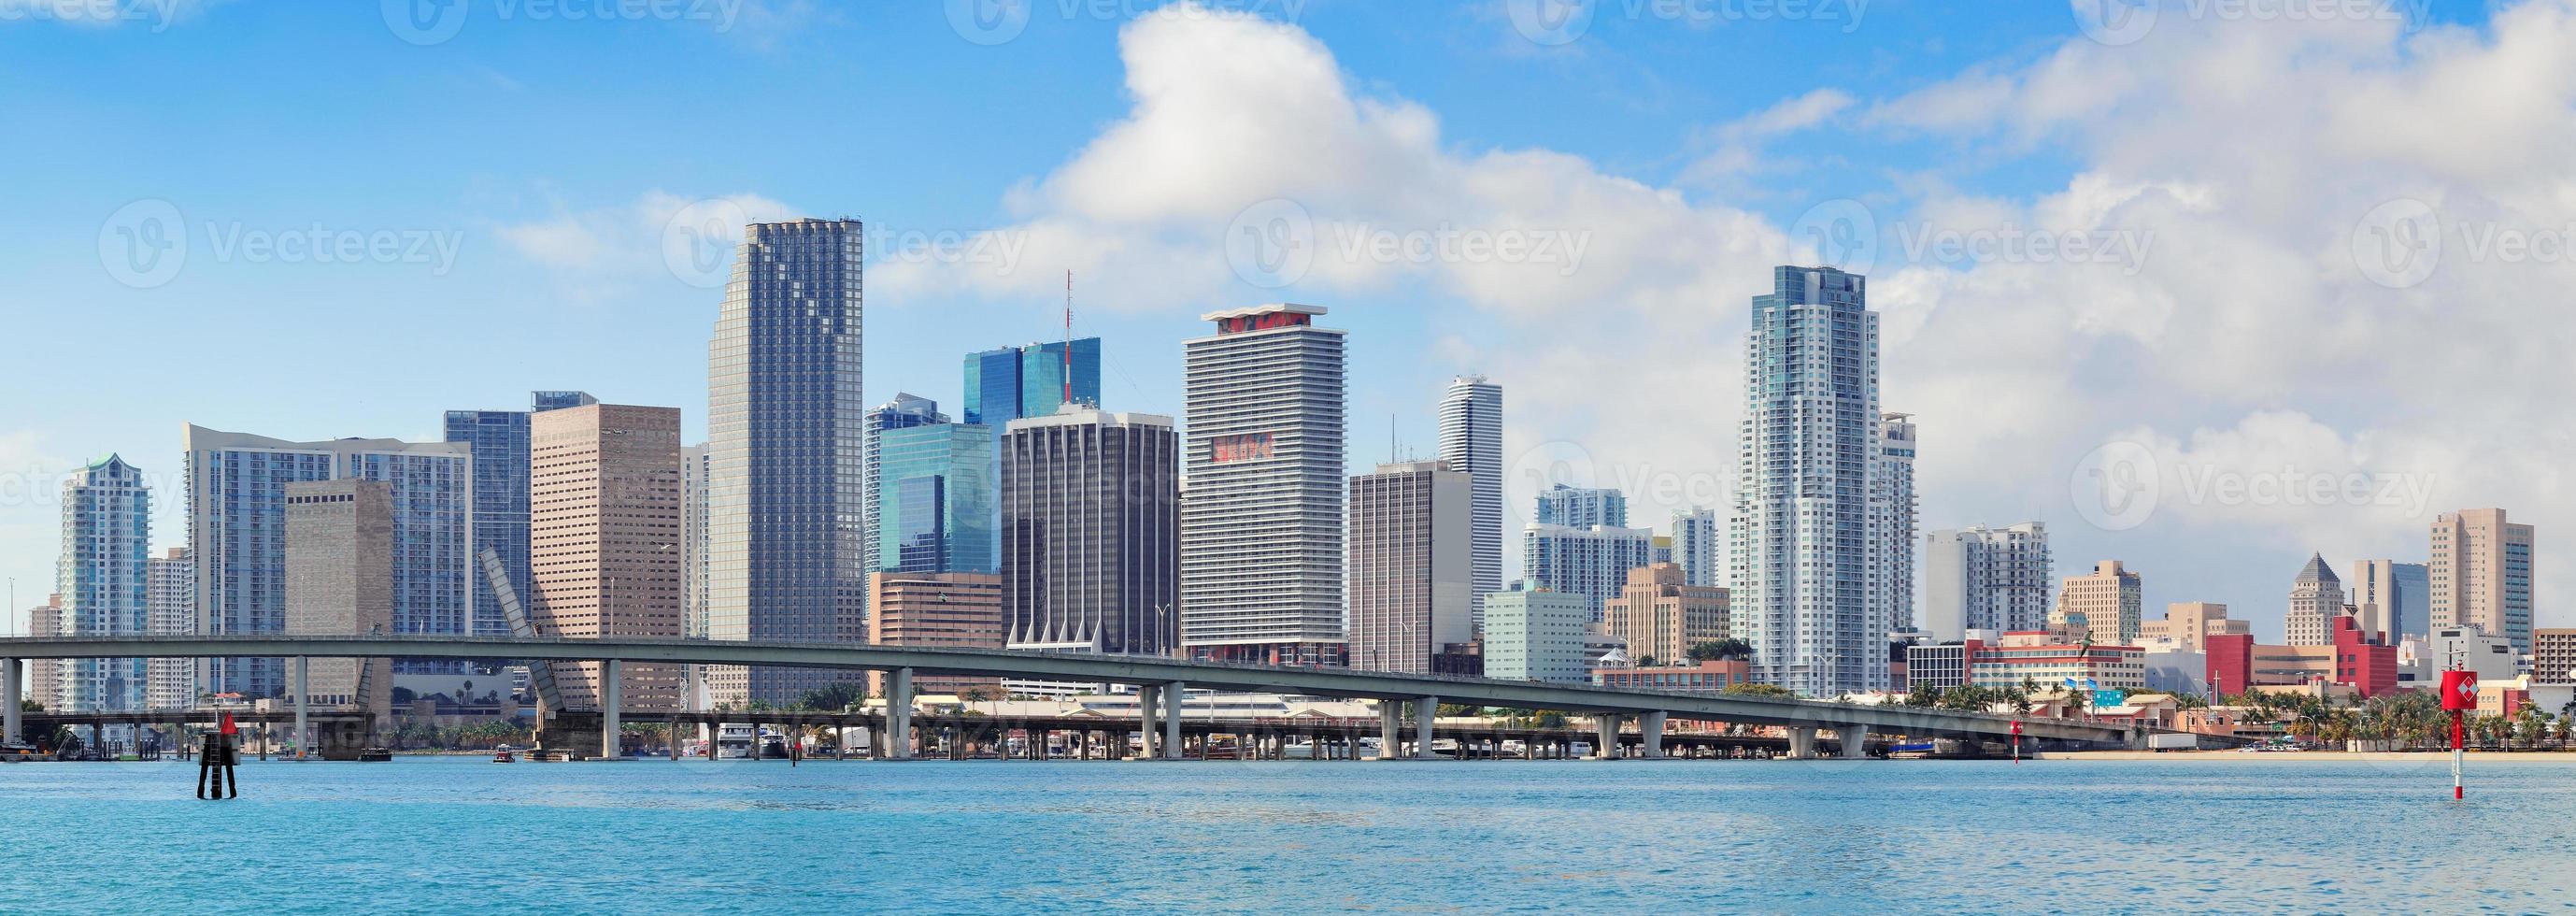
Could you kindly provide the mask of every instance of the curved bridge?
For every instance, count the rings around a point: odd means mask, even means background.
[[[1593,714],[1610,731],[1625,717],[1636,716],[1648,734],[1660,733],[1667,718],[1786,727],[1801,757],[1813,750],[1815,729],[1919,738],[1939,737],[2009,741],[2015,733],[2015,718],[1990,714],[1767,697],[1616,690],[1591,686],[1317,668],[1201,663],[1149,657],[841,644],[742,642],[624,638],[587,639],[424,636],[308,636],[267,634],[232,636],[0,637],[0,660],[6,660],[7,714],[14,735],[20,659],[119,657],[374,657],[678,663],[802,667],[884,671],[907,709],[913,672],[1139,686],[1149,710],[1164,693],[1176,700],[1182,686],[1414,702],[1427,714],[1440,702]],[[2023,719],[2019,735],[2051,744],[2142,745],[2145,729],[2058,719]],[[1389,733],[1395,733],[1397,702],[1384,703]]]

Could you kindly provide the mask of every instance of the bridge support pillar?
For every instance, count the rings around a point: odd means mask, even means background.
[[[1436,718],[1438,697],[1425,696],[1416,699],[1416,745],[1412,756],[1417,759],[1434,759],[1433,725]],[[1463,755],[1464,741],[1459,744]]]
[[[1845,759],[1866,759],[1868,732],[1864,727],[1856,725],[1846,725],[1836,729],[1840,745],[1840,756]]]
[[[0,714],[0,741],[13,742],[20,740],[22,730],[21,691],[21,679],[24,662],[17,658],[0,659],[0,708],[5,708]]]
[[[886,713],[887,753],[884,759],[905,760],[912,759],[913,736],[912,729],[913,701],[913,668],[896,668],[888,680]]]
[[[1398,759],[1398,752],[1402,741],[1400,700],[1382,699],[1379,704],[1381,723],[1381,752],[1378,759],[1382,761]]]
[[[1157,721],[1157,708],[1160,703],[1161,688],[1156,685],[1138,685],[1139,730],[1143,757],[1149,760],[1161,759],[1163,742],[1162,733]]]
[[[1619,728],[1623,717],[1616,714],[1606,713],[1596,716],[1596,742],[1594,759],[1613,759],[1618,755]]]
[[[1183,703],[1185,684],[1175,680],[1165,685],[1161,691],[1162,718],[1161,723],[1164,730],[1163,750],[1165,759],[1179,760],[1184,757],[1182,730]]]
[[[297,760],[311,759],[307,755],[308,739],[308,715],[309,657],[299,656],[295,658],[293,677],[293,706],[295,717],[293,739]]]
[[[1789,740],[1788,758],[1801,760],[1810,759],[1816,756],[1816,738],[1818,729],[1813,726],[1792,726],[1787,729]]]
[[[1664,734],[1668,719],[1668,712],[1647,712],[1640,716],[1641,740],[1641,756],[1648,759],[1659,759],[1665,756],[1663,746]]]
[[[601,677],[599,689],[601,714],[601,759],[612,760],[620,758],[622,748],[620,738],[622,726],[619,714],[622,703],[621,665],[618,659],[607,659],[601,663]]]

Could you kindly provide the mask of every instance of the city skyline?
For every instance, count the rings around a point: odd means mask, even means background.
[[[1325,263],[1283,290],[1200,282],[1145,296],[1137,288],[1157,282],[1139,262],[1117,263],[1087,250],[1056,247],[1041,221],[932,201],[938,196],[994,201],[1013,176],[1045,175],[1043,213],[1069,213],[1081,180],[1118,160],[1083,152],[1097,140],[1142,162],[1152,150],[1130,141],[1148,118],[1113,83],[1172,63],[1187,37],[1231,36],[1286,63],[1330,63],[1359,81],[1281,87],[1288,99],[1331,103],[1386,97],[1435,115],[1448,142],[1471,150],[1566,152],[1585,159],[1567,181],[1633,177],[1652,186],[1687,188],[1699,200],[1675,216],[1744,213],[1756,230],[1745,245],[1721,246],[1704,270],[1690,274],[1710,287],[1688,298],[1723,327],[1770,263],[1802,263],[1790,232],[1811,209],[1860,201],[1882,230],[1872,269],[1882,301],[1902,295],[1904,334],[1890,330],[1887,387],[1926,422],[1919,529],[2032,519],[2050,523],[2061,576],[2116,556],[2150,573],[2146,603],[2225,600],[2263,634],[2277,634],[2278,570],[2320,551],[2330,557],[2422,560],[2422,533],[2436,512],[2490,505],[2539,512],[2554,492],[2554,472],[2516,470],[2511,461],[2463,462],[2426,449],[2430,433],[2471,434],[2452,427],[2374,427],[2372,416],[2411,417],[2421,406],[2363,412],[2265,375],[2247,390],[2267,393],[2220,400],[2219,410],[2200,416],[2177,413],[2146,389],[2061,379],[2062,362],[1991,343],[1958,351],[1959,336],[2044,328],[2053,343],[2080,326],[2079,340],[2160,369],[2152,381],[2200,391],[2169,374],[2211,368],[2177,355],[2217,320],[2213,313],[2176,311],[2171,344],[2113,306],[2122,301],[2174,301],[2165,286],[2145,300],[2103,299],[2111,311],[2064,315],[2006,296],[1958,310],[1926,283],[1959,281],[1976,297],[2041,266],[1908,258],[1898,230],[1976,229],[1989,221],[1962,195],[1911,195],[1854,178],[1846,166],[1816,165],[1768,196],[1712,191],[1644,154],[1672,148],[1671,136],[1516,134],[1420,66],[1390,60],[1352,25],[1319,10],[1291,22],[1225,15],[1037,25],[1086,33],[1065,60],[1099,84],[1061,90],[1077,115],[1030,126],[1040,143],[997,160],[991,154],[925,170],[935,191],[734,166],[703,187],[662,162],[614,161],[616,174],[547,194],[528,191],[545,173],[505,174],[513,185],[472,203],[494,216],[469,218],[417,206],[302,213],[193,191],[186,177],[159,172],[105,185],[116,194],[39,189],[27,219],[7,228],[29,243],[23,252],[57,252],[51,265],[26,263],[29,302],[121,301],[166,317],[148,347],[196,339],[203,317],[171,313],[175,301],[213,293],[216,304],[257,292],[289,309],[422,279],[375,264],[345,271],[214,254],[204,224],[255,231],[301,225],[328,215],[337,225],[403,230],[454,227],[468,238],[455,270],[420,285],[470,300],[504,277],[561,307],[525,311],[532,330],[572,344],[542,368],[506,341],[496,344],[521,366],[468,359],[453,371],[417,364],[418,384],[315,390],[258,370],[202,386],[165,386],[141,400],[129,392],[113,411],[74,395],[65,406],[35,405],[19,429],[0,431],[0,456],[12,472],[47,479],[0,510],[0,562],[19,580],[21,611],[51,585],[50,477],[77,467],[82,456],[121,452],[147,469],[162,493],[156,548],[184,529],[168,470],[186,421],[313,440],[355,435],[430,441],[439,412],[459,405],[508,404],[532,387],[581,386],[612,393],[618,400],[693,405],[689,351],[702,345],[710,290],[665,265],[656,230],[670,220],[641,218],[643,270],[631,274],[544,248],[539,238],[626,249],[636,240],[602,214],[642,208],[648,190],[676,216],[693,201],[789,202],[818,216],[846,211],[888,220],[898,229],[1021,229],[1025,290],[989,277],[946,280],[920,261],[890,260],[879,335],[906,343],[870,353],[900,363],[923,350],[919,364],[874,373],[868,404],[908,387],[946,398],[957,355],[1005,341],[1060,337],[1061,272],[1049,261],[1077,268],[1075,335],[1102,337],[1104,396],[1125,409],[1178,412],[1179,355],[1170,344],[1201,308],[1300,298],[1333,306],[1362,341],[1354,347],[1350,474],[1393,450],[1390,436],[1419,447],[1431,440],[1439,387],[1453,374],[1481,373],[1516,393],[1507,412],[1504,459],[1514,465],[1570,444],[1589,458],[1598,478],[1630,479],[1639,518],[1659,519],[1684,502],[1723,504],[1730,479],[1731,398],[1719,397],[1714,420],[1671,417],[1597,396],[1611,358],[1666,384],[1703,375],[1655,375],[1678,346],[1711,375],[1732,378],[1729,331],[1607,345],[1598,337],[1530,344],[1528,336],[1561,337],[1571,331],[1543,302],[1565,287],[1535,284],[1518,297],[1479,294],[1464,279],[1486,274],[1453,264],[1349,274]],[[1871,149],[1872,162],[1934,162],[1882,135],[1888,123],[1958,137],[1988,124],[2038,123],[2019,110],[1964,121],[1929,119],[1940,92],[1987,89],[2025,100],[2041,63],[2015,43],[2081,55],[2134,52],[2156,67],[2181,67],[2202,60],[2178,49],[2189,29],[2239,28],[2263,36],[2262,23],[2169,22],[2138,46],[2100,46],[2062,12],[2004,16],[1991,36],[1940,55],[1900,53],[1904,63],[1884,82],[1834,68],[1791,82],[1766,77],[1724,97],[1677,100],[1754,166],[1776,168],[1849,140]],[[2159,251],[2175,251],[2178,228],[2114,180],[2154,184],[2140,169],[2090,161],[2054,170],[2025,156],[2010,168],[1962,177],[2002,201],[2005,218],[2073,207],[2096,221],[2061,225],[2120,227],[2076,205],[2094,199],[2167,227]],[[194,261],[175,280],[142,289],[102,269],[91,236],[129,199],[169,200],[188,218]],[[2086,453],[2128,442],[2167,471],[2163,503],[2146,519],[2089,519],[2067,485],[2086,469]],[[2316,506],[2191,496],[2192,488],[2233,479],[2278,483],[2284,467],[2303,475],[2390,477],[2430,491],[2429,500]],[[2456,289],[2458,278],[2501,266],[2466,261],[2456,248],[2442,275],[2393,294],[2369,278],[2353,281],[2343,231],[2370,211],[2365,202],[2302,200],[2335,215],[2333,228],[2280,249],[2278,230],[2260,232],[2278,251],[2327,251],[2339,258],[2337,275],[2300,278],[2321,290],[2353,289],[2401,299]],[[24,24],[0,39],[40,44],[72,33],[81,47],[185,50],[204,36],[267,24],[272,13],[214,7],[154,35],[136,28],[66,33],[61,25]],[[2426,35],[2460,28],[2472,40],[2397,75],[2396,86],[2495,53],[2488,31],[2503,21],[2541,28],[2528,2],[2490,11],[2436,12],[2466,20],[2427,25]],[[1255,173],[1253,191],[1207,195],[1212,223],[1276,196],[1340,225],[1366,213],[1314,185]],[[1593,280],[1618,239],[1595,239],[1590,263],[1575,272],[1617,294],[1605,302],[1625,315],[1660,316],[1640,305],[1626,278],[1661,264],[1634,264]],[[451,48],[493,51],[496,68],[527,86],[544,71],[506,44],[504,30],[468,31]],[[1934,362],[1962,355],[1981,357],[2032,382],[1976,389]],[[895,18],[869,25],[956,43],[941,17]],[[2347,23],[2362,46],[2412,45],[2417,31]],[[1892,41],[1914,13],[1876,10],[1859,40]],[[2065,421],[2101,404],[2118,408],[2080,422],[2064,437],[2035,437],[2028,431],[2038,416]],[[2242,194],[2241,184],[2205,173],[2210,157],[2176,153],[2182,175]],[[338,360],[310,344],[342,340],[330,327],[295,328],[300,356]],[[1622,39],[1653,23],[1601,22],[1578,48]],[[1387,296],[1360,279],[1427,285],[1430,296]],[[1657,493],[1657,483],[1717,480],[1710,494]],[[1552,66],[1589,71],[1599,62],[1524,48]],[[2492,176],[2437,171],[2465,190],[2497,188]],[[1481,168],[1474,157],[1436,155],[1419,161],[1442,170]],[[2239,52],[2258,64],[2285,57],[2276,38]],[[2543,585],[2535,626],[2566,625]],[[2116,134],[2116,127],[2079,118],[2071,127],[2087,141]],[[2532,446],[2487,440],[2486,456],[2531,453]],[[2557,553],[2541,550],[2538,580],[2565,568]],[[1672,57],[1643,58],[1645,73],[1682,69]],[[688,411],[688,441],[702,441],[703,411]],[[35,331],[79,335],[40,312]],[[1988,64],[2001,85],[1966,78],[1973,64]],[[1499,43],[1515,39],[1508,22],[1483,23]],[[2089,156],[2089,142],[2059,142],[2058,154]],[[2006,392],[2011,410],[1967,409]],[[2204,549],[2234,558],[2218,565],[2191,562]],[[2191,263],[2150,263],[2149,280]],[[1409,230],[1413,222],[1379,213],[1379,224]],[[968,59],[1011,66],[1009,51]],[[959,331],[955,318],[1003,327]],[[638,309],[604,324],[602,309]],[[2399,379],[2430,379],[2430,370],[2402,370]],[[1195,296],[1196,304],[1173,308],[1175,294]]]

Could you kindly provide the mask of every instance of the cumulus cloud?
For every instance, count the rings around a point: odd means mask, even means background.
[[[790,220],[801,214],[788,205],[756,194],[744,193],[691,198],[656,189],[627,204],[581,210],[559,209],[547,217],[496,226],[496,234],[516,254],[550,271],[562,296],[589,304],[614,299],[653,286],[681,284],[713,289],[722,285],[745,223]]]

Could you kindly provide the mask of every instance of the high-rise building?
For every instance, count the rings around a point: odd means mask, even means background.
[[[962,422],[999,427],[1014,419],[1049,416],[1067,404],[1100,407],[1100,338],[1092,337],[983,351],[964,357],[964,402],[961,413]],[[1071,385],[1065,383],[1068,366],[1071,372]]]
[[[64,670],[70,659],[30,659],[24,664],[28,671],[29,697],[48,711],[58,711],[63,707],[62,687]],[[52,594],[46,603],[27,610],[27,635],[36,638],[63,636],[63,600],[61,594]]]
[[[544,636],[572,638],[676,638],[684,635],[683,492],[679,408],[592,404],[537,413],[531,423],[531,506],[532,622]],[[672,711],[681,708],[683,671],[679,665],[628,663],[620,665],[621,710]],[[596,662],[556,662],[555,677],[567,708],[600,708],[604,665]]]
[[[1004,431],[1001,468],[1002,562],[1007,643],[1011,648],[1108,654],[1169,655],[1179,647],[1178,592],[1178,440],[1169,417],[1068,410],[1051,416],[1013,421]]]
[[[480,584],[472,553],[473,460],[470,443],[410,443],[382,438],[297,442],[190,426],[186,430],[189,543],[201,620],[198,632],[214,635],[282,632],[285,625],[285,486],[292,483],[354,478],[390,484],[394,523],[392,632],[407,634],[467,635],[473,592]],[[203,664],[205,690],[239,693],[253,699],[279,696],[285,687],[282,663],[276,659],[212,659]]]
[[[2045,526],[2038,521],[1998,528],[1971,526],[1963,529],[1935,531],[1926,536],[1922,572],[1925,589],[1921,627],[1936,643],[1963,641],[1967,630],[2028,631],[2044,627],[2051,608],[2053,568]]]
[[[1000,649],[1006,646],[1003,597],[1005,590],[1001,575],[977,572],[878,572],[871,577],[870,642],[876,645],[937,648]],[[1000,678],[926,674],[916,677],[912,688],[919,694],[952,694],[971,689],[1000,687]],[[882,694],[886,689],[884,672],[870,672],[870,692]]]
[[[60,511],[60,551],[57,567],[62,636],[132,636],[147,633],[151,495],[140,471],[113,454],[90,463],[62,481]],[[120,712],[146,709],[147,661],[139,658],[81,658],[60,661],[60,705],[47,704],[68,712]]]
[[[1684,572],[1684,584],[1705,587],[1723,587],[1726,583],[1721,560],[1720,531],[1715,510],[1694,508],[1673,513],[1671,524],[1672,559]]]
[[[878,466],[876,569],[889,572],[997,572],[997,443],[993,426],[942,423],[888,430],[880,435],[872,457]]]
[[[1374,473],[1350,478],[1349,489],[1347,582],[1350,602],[1350,666],[1359,669],[1408,673],[1436,673],[1435,661],[1446,647],[1466,645],[1473,637],[1469,595],[1472,585],[1473,477],[1452,469],[1443,461],[1381,464]]]
[[[1867,308],[1864,277],[1828,267],[1776,267],[1772,292],[1754,298],[1746,349],[1746,410],[1739,442],[1739,483],[1730,545],[1734,634],[1755,648],[1754,677],[1812,697],[1893,689],[1888,636],[1898,623],[1887,599],[1884,526],[1890,522],[1893,489],[1879,478],[1892,472],[1879,397],[1878,316]]]
[[[1913,473],[1918,431],[1907,413],[1883,413],[1877,448],[1871,472],[1871,594],[1877,603],[1869,619],[1888,621],[1892,630],[1908,630],[1914,628],[1914,542],[1917,506]]]
[[[1271,304],[1205,314],[1217,333],[1185,341],[1186,473],[1181,529],[1181,595],[1184,644],[1194,656],[1208,659],[1286,664],[1340,664],[1345,656],[1344,595],[1345,332],[1312,324],[1325,308],[1296,304]]]
[[[2534,684],[2553,685],[2576,684],[2576,628],[2541,628],[2534,631],[2531,673]]]
[[[883,503],[881,439],[891,431],[950,422],[948,416],[939,412],[936,401],[907,393],[899,393],[895,399],[869,410],[865,418],[864,435],[867,458],[864,463],[862,529],[865,533],[862,554],[864,568],[872,572],[884,568],[887,560],[881,555],[883,540],[881,520],[885,510]]]
[[[864,485],[866,404],[862,401],[863,226],[855,219],[807,220],[747,225],[710,346],[709,391],[709,637],[716,640],[860,643],[865,640]],[[784,705],[831,681],[856,679],[856,674],[816,669],[710,666],[705,673],[713,700],[738,706],[754,700]]]
[[[377,635],[392,632],[394,621],[396,554],[394,487],[383,481],[344,478],[286,484],[283,489],[285,505],[284,594],[286,634],[321,636]],[[390,712],[392,661],[385,658],[313,658],[307,660],[306,701],[323,706],[359,706],[382,715]]]
[[[1630,570],[1620,594],[1605,603],[1604,620],[1606,633],[1623,641],[1628,655],[1642,666],[1651,661],[1666,665],[1683,663],[1694,646],[1728,638],[1729,595],[1725,588],[1689,585],[1678,564],[1660,563]]]
[[[2381,560],[2356,560],[2352,567],[2350,602],[2359,616],[2359,629],[2365,637],[2377,637],[2383,645],[2397,646],[2408,633],[2420,635],[2428,632],[2429,570],[2426,564]]]
[[[1586,601],[1591,622],[1601,621],[1604,602],[1617,596],[1627,583],[1630,571],[1652,564],[1652,532],[1648,529],[1596,526],[1587,528],[1534,524],[1523,529],[1524,580],[1529,588],[1580,596]]]
[[[684,581],[684,636],[690,639],[708,639],[709,568],[709,458],[707,446],[702,444],[682,448],[682,558]]]
[[[2508,521],[2504,508],[2483,508],[2441,514],[2432,527],[2428,610],[2433,628],[2475,626],[2491,635],[2507,638],[2519,654],[2530,652],[2533,616],[2534,527]]]
[[[2166,615],[2163,619],[2141,623],[2140,642],[2172,641],[2180,651],[2196,653],[2205,652],[2208,635],[2250,635],[2249,621],[2229,619],[2226,604],[2209,602],[2178,602],[2168,604]]]
[[[1581,684],[1590,681],[1588,658],[1585,653],[1585,635],[1592,616],[1592,603],[1583,596],[1543,590],[1515,590],[1487,595],[1488,614],[1483,647],[1484,676],[1492,679]]]
[[[1501,423],[1502,389],[1480,375],[1456,376],[1439,405],[1439,456],[1454,470],[1470,475],[1473,505],[1471,523],[1472,592],[1469,606],[1472,625],[1481,630],[1484,595],[1503,589],[1504,507]]]
[[[1627,501],[1623,492],[1614,488],[1578,488],[1559,483],[1536,495],[1535,516],[1537,524],[1581,528],[1599,527],[1625,528],[1628,524]]]
[[[2141,576],[2126,569],[2120,560],[2104,560],[2088,575],[2065,577],[2048,620],[2049,628],[2056,631],[2070,644],[2079,643],[2089,636],[2096,644],[2138,645],[2142,621],[2143,596]]]
[[[197,624],[193,562],[186,548],[169,548],[163,556],[151,558],[147,565],[146,632],[155,635],[194,635]],[[158,710],[193,708],[196,704],[196,663],[194,659],[158,658],[146,660],[146,707]]]
[[[2286,644],[2293,646],[2309,646],[2326,645],[2331,629],[2331,618],[2344,615],[2346,608],[2345,593],[2340,581],[2320,555],[2313,555],[2294,581],[2285,622]]]
[[[477,556],[487,547],[500,555],[521,606],[528,604],[529,411],[479,410],[448,410],[444,415],[444,442],[468,444],[473,458],[471,553]],[[470,634],[480,636],[507,636],[511,630],[498,598],[483,580],[478,560],[472,572]],[[576,391],[538,391],[531,394],[532,412],[596,402],[588,394]]]

